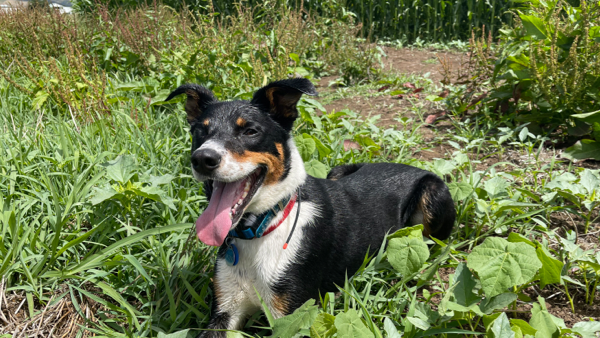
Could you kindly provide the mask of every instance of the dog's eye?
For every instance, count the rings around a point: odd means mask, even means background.
[[[254,129],[249,128],[247,129],[242,133],[247,136],[251,136],[257,134],[258,132]]]

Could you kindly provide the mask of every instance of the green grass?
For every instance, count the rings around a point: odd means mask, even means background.
[[[73,116],[68,104],[52,94],[42,100],[0,77],[0,306],[0,338],[13,337],[14,331],[47,336],[52,329],[67,337],[95,336],[112,337],[155,337],[187,330],[190,336],[207,325],[212,292],[210,281],[216,251],[197,242],[193,233],[193,222],[207,204],[200,184],[191,177],[189,160],[190,138],[181,104],[161,104],[161,97],[180,74],[183,82],[203,76],[202,67],[230,67],[205,84],[217,89],[222,99],[245,97],[261,83],[244,70],[246,65],[259,66],[241,58],[232,44],[231,53],[215,53],[214,65],[204,54],[194,67],[186,68],[191,59],[169,54],[164,74],[150,67],[149,73],[119,70],[107,71],[106,111],[82,111]],[[530,133],[526,125],[506,129],[491,119],[473,121],[453,119],[450,133],[438,133],[436,142],[452,149],[432,161],[416,161],[415,154],[433,146],[423,142],[421,118],[425,108],[418,101],[399,118],[396,128],[380,128],[376,117],[364,118],[354,111],[323,111],[322,102],[304,98],[299,106],[301,117],[293,130],[297,142],[304,142],[313,151],[303,154],[312,175],[323,176],[329,168],[340,164],[364,162],[393,162],[410,164],[432,171],[444,178],[450,188],[458,210],[455,233],[446,243],[422,238],[419,226],[389,236],[388,243],[335,293],[323,294],[317,306],[308,303],[293,314],[276,320],[258,313],[248,321],[245,335],[291,337],[298,333],[318,337],[435,337],[520,336],[551,337],[594,336],[598,322],[588,321],[586,310],[599,301],[600,257],[594,235],[598,230],[600,172],[558,161],[542,144],[547,141]],[[367,94],[387,84],[391,87],[374,95],[391,95],[409,81],[426,88],[425,93],[435,91],[429,80],[411,77],[374,74],[375,80],[364,80],[359,86],[333,91],[324,101]],[[318,62],[329,71],[343,73],[343,64],[327,64],[329,59],[308,46],[301,54],[264,66],[273,71],[282,64],[285,75],[298,71],[296,57],[310,77],[316,75]],[[582,323],[564,325],[550,313],[565,303]],[[10,66],[10,79],[25,89],[38,90],[20,67]],[[249,33],[258,38],[276,35],[263,27]],[[345,138],[360,144],[360,150],[343,150]],[[213,34],[225,40],[237,31],[224,29]],[[557,218],[568,218],[570,226],[557,226]],[[187,41],[181,48],[187,53],[195,44]],[[31,55],[32,65],[45,65]]]

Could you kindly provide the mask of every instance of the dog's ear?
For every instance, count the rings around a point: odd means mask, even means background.
[[[267,111],[274,120],[282,126],[285,130],[290,131],[295,120],[298,116],[296,105],[302,95],[305,94],[313,96],[317,95],[314,85],[309,80],[302,78],[294,78],[285,80],[275,81],[260,89],[255,93],[251,102],[262,110]]]
[[[187,100],[185,105],[185,109],[187,114],[187,119],[190,124],[199,118],[209,104],[217,100],[216,99],[211,91],[197,84],[183,84],[175,90],[171,92],[165,101],[168,101],[181,94],[187,94]]]

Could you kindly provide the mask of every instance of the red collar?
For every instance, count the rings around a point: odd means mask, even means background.
[[[268,227],[264,232],[261,237],[266,236],[277,228],[286,220],[294,206],[296,202],[297,198],[297,194],[296,193],[292,199],[291,198],[284,210],[283,217],[274,225]]]

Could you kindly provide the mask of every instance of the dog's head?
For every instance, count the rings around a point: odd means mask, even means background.
[[[230,230],[236,226],[245,212],[259,213],[269,209],[303,182],[306,176],[301,161],[294,166],[294,157],[300,158],[289,134],[298,115],[296,105],[302,94],[317,95],[315,88],[309,80],[298,78],[273,82],[258,90],[251,101],[235,101],[219,102],[208,89],[194,84],[182,85],[170,94],[167,101],[180,94],[187,94],[187,101],[185,107],[192,137],[191,161],[194,177],[200,181],[212,181],[213,189],[209,205],[197,221],[196,227],[199,239],[209,245],[221,245]]]

